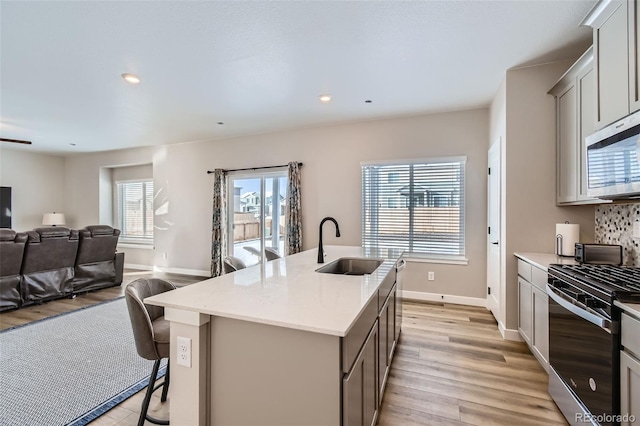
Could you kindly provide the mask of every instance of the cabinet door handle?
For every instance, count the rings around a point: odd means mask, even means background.
[[[491,242],[491,244],[495,245],[499,245],[499,242],[497,241],[495,242]]]

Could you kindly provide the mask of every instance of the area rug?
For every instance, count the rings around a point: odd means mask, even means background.
[[[137,353],[125,299],[122,298],[55,316],[0,332],[0,425],[75,425],[85,425],[146,386],[151,372],[153,362],[141,358]],[[166,368],[163,364],[159,376],[163,375]]]

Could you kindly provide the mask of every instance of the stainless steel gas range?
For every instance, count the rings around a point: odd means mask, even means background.
[[[549,392],[571,425],[617,425],[620,412],[619,360],[620,340],[620,312],[612,302],[616,300],[640,302],[640,268],[605,265],[583,265],[550,265],[548,270],[549,322],[549,357],[550,363]]]

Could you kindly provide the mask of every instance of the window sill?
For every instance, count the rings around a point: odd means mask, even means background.
[[[117,244],[117,248],[121,248],[126,249],[126,248],[133,249],[137,249],[152,250],[155,248],[153,244],[146,244],[130,242],[122,242]]]
[[[405,252],[402,256],[407,262],[422,263],[446,264],[457,265],[461,265],[465,266],[468,265],[468,258],[460,256],[442,257],[442,256],[414,253]]]

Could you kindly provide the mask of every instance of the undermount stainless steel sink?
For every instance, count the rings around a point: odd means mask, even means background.
[[[340,258],[316,270],[316,272],[323,273],[346,275],[364,275],[373,273],[383,262],[385,260],[376,259],[354,258]]]

